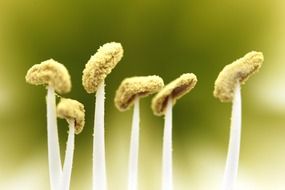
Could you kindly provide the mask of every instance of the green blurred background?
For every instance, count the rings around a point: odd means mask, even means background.
[[[285,74],[285,27],[284,23],[285,13],[285,0],[246,0],[228,1],[194,0],[174,1],[164,0],[78,1],[0,0],[0,180],[0,190],[49,190],[49,184],[47,158],[45,88],[26,85],[24,77],[27,71],[31,66],[47,59],[52,58],[64,64],[71,74],[73,87],[71,93],[64,96],[77,99],[86,105],[86,125],[84,131],[76,137],[76,142],[71,190],[91,189],[92,143],[92,131],[94,108],[94,96],[86,93],[81,84],[82,71],[90,56],[94,54],[100,45],[112,41],[121,42],[125,51],[124,58],[106,79],[106,149],[108,181],[109,190],[126,190],[128,153],[132,110],[121,113],[115,109],[113,102],[115,91],[123,78],[132,76],[158,74],[167,83],[185,72],[194,72],[199,80],[196,87],[191,93],[179,100],[174,108],[173,125],[174,182],[176,190],[220,190],[226,155],[229,130],[231,105],[221,103],[212,96],[214,82],[220,70],[227,64],[253,50],[262,51],[265,56],[265,62],[259,73],[251,79],[242,87],[243,101],[243,126],[238,185],[238,190],[281,190],[285,188]],[[139,185],[141,190],[160,190],[161,172],[161,147],[163,124],[163,118],[154,116],[150,108],[151,97],[141,100],[141,137],[139,175]],[[68,127],[65,121],[59,120],[60,143],[63,158]]]

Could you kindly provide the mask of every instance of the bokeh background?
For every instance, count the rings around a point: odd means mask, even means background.
[[[84,131],[76,137],[76,142],[71,190],[91,189],[92,143],[94,104],[94,95],[86,93],[81,84],[82,71],[90,56],[94,54],[100,45],[112,41],[122,42],[125,52],[124,57],[106,80],[106,149],[108,181],[109,190],[126,190],[128,153],[132,111],[120,113],[114,106],[113,100],[116,89],[125,77],[156,74],[161,76],[167,84],[184,72],[194,72],[199,80],[195,89],[189,94],[178,101],[174,108],[173,134],[174,176],[175,190],[216,190],[220,189],[226,156],[229,132],[231,105],[220,102],[212,96],[214,82],[220,70],[227,64],[253,50],[262,51],[265,56],[265,62],[259,73],[250,79],[242,89],[243,101],[243,125],[238,186],[237,190],[285,190],[285,75],[285,23],[285,0],[239,0],[235,1],[187,0],[174,1],[166,0],[130,0],[80,1],[0,0],[0,181],[0,190],[48,190],[49,186],[47,153],[45,91],[44,87],[37,87],[26,84],[24,77],[27,71],[31,66],[47,59],[52,58],[64,64],[72,75],[72,92],[63,96],[76,99],[84,103],[86,108],[86,125]],[[140,190],[156,190],[160,188],[161,174],[161,151],[163,124],[163,118],[154,116],[150,108],[151,98],[141,99],[141,138],[139,172],[139,182]],[[58,120],[62,158],[68,129],[65,121]]]

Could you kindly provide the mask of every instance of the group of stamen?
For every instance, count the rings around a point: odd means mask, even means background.
[[[83,129],[85,122],[85,112],[83,104],[75,100],[62,97],[56,107],[56,96],[55,92],[61,94],[68,93],[71,89],[71,81],[70,76],[66,68],[61,64],[51,59],[32,66],[28,71],[26,75],[26,82],[35,85],[47,85],[47,97],[46,95],[47,111],[48,153],[50,181],[51,190],[69,190],[71,177],[74,147],[74,134],[79,134]],[[120,111],[126,111],[134,104],[130,143],[128,177],[128,190],[138,190],[138,169],[139,147],[139,117],[140,113],[139,108],[139,99],[151,95],[157,93],[152,100],[151,108],[156,116],[165,116],[163,139],[162,162],[162,190],[173,190],[172,161],[172,108],[176,101],[194,88],[197,82],[196,74],[190,73],[185,73],[165,86],[162,78],[158,76],[138,76],[124,79],[116,92],[114,101],[116,108]],[[105,154],[104,119],[105,83],[106,77],[123,57],[123,49],[120,43],[113,42],[107,43],[100,47],[87,63],[83,72],[82,83],[87,93],[96,93],[93,142],[93,174],[92,183],[93,190],[107,190],[107,184]],[[223,102],[233,102],[230,141],[223,183],[223,190],[232,190],[237,176],[239,153],[241,122],[241,110],[240,83],[244,83],[248,79],[250,75],[258,71],[263,61],[263,55],[259,52],[250,52],[240,59],[231,64],[227,65],[220,73],[215,83],[214,96],[218,98]],[[63,168],[61,164],[60,151],[56,116],[60,118],[66,119],[69,125],[69,131]]]

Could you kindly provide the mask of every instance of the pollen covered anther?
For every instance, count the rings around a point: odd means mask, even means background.
[[[251,77],[254,73],[258,72],[260,67],[261,67],[264,60],[263,54],[260,52],[253,51],[248,53],[243,57],[237,60],[230,64],[226,65],[223,69],[219,74],[215,82],[214,93],[213,91],[214,96],[220,100],[222,102],[232,102],[234,93],[234,90],[237,83],[244,84],[250,76]]]
[[[61,98],[61,101],[58,103],[57,108],[57,116],[60,118],[65,119],[69,122],[72,120],[74,120],[75,125],[75,134],[79,134],[83,129],[85,122],[85,112],[84,105],[81,103],[75,100],[71,99]]]
[[[158,76],[152,75],[154,76],[141,76],[128,78],[124,79],[118,89],[117,88],[115,99],[114,98],[115,105],[120,111],[124,111],[130,108],[134,103],[135,98],[138,97],[145,97],[151,94],[153,94],[157,92],[163,88],[164,84],[163,79]]]
[[[66,93],[70,91],[71,89],[71,79],[68,71],[63,64],[59,63],[52,59],[48,59],[50,60],[43,61],[42,63],[33,65],[28,71],[25,77],[27,83],[35,85],[45,85],[52,86],[55,90],[57,92],[61,94],[62,93]]]
[[[172,98],[172,102],[174,106],[177,100],[192,90],[195,86],[197,82],[197,78],[195,74],[191,73],[185,73],[187,74],[183,74],[178,78],[168,84],[152,99],[152,103],[151,106],[154,113],[156,115],[160,116],[165,114],[168,98]]]
[[[89,93],[94,93],[97,91],[98,85],[102,82],[103,82],[107,75],[108,75],[121,59],[123,56],[123,49],[120,43],[112,42],[111,43],[107,43],[100,47],[97,51],[90,59],[85,66],[85,69],[83,70],[82,83],[84,87],[85,90]]]

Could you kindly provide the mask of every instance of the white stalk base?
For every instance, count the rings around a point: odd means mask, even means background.
[[[166,111],[165,118],[165,122],[163,138],[163,146],[162,165],[162,190],[173,190],[173,185],[172,166],[172,105],[172,99],[170,98],[168,98],[167,106]]]
[[[60,152],[58,136],[57,122],[56,117],[57,119],[56,112],[56,105],[54,89],[54,88],[50,86],[49,85],[46,99],[47,107],[47,126],[48,146],[48,154],[49,168],[50,182],[51,190],[59,190],[62,171],[61,161],[60,156]]]
[[[232,115],[231,120],[230,137],[227,158],[223,181],[222,190],[234,190],[238,172],[239,154],[240,150],[241,128],[241,98],[240,85],[241,84],[237,83],[234,93],[234,95],[232,107]]]
[[[74,149],[74,144],[75,138],[74,129],[75,125],[74,120],[73,120],[69,122],[69,131],[67,143],[66,148],[66,150],[64,164],[62,176],[61,189],[59,190],[69,190],[70,188],[70,182],[72,170],[73,159]]]
[[[139,116],[139,99],[138,96],[135,100],[134,105],[133,118],[132,122],[131,137],[130,143],[129,162],[129,166],[128,186],[128,190],[136,190],[138,189],[137,185],[138,181],[138,164],[139,144],[139,121],[140,123]]]
[[[106,190],[107,188],[106,172],[105,153],[105,148],[104,127],[104,112],[105,90],[105,85],[103,81],[98,87],[96,95],[95,115],[94,120],[94,124],[93,145],[93,190]]]

